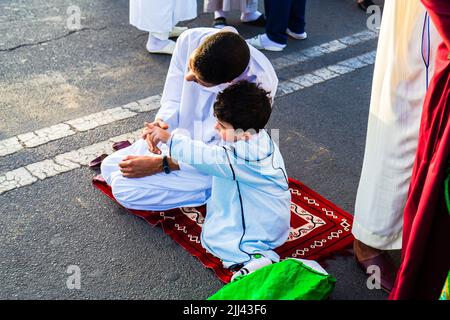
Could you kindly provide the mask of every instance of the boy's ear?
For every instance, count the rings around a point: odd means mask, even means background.
[[[251,138],[252,134],[250,132],[246,131],[241,135],[240,140],[247,141]]]

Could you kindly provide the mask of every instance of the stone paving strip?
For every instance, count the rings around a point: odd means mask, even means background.
[[[319,69],[307,74],[301,75],[284,81],[280,81],[277,92],[276,97],[280,97],[312,86],[354,71],[361,68],[374,64],[376,57],[376,51],[373,51],[342,61],[336,64]]]
[[[352,35],[335,40],[302,50],[298,52],[291,53],[281,57],[275,59],[271,61],[275,69],[280,69],[284,68],[316,58],[348,48],[350,46],[354,46],[365,42],[371,40],[378,38],[378,33],[367,30]]]
[[[0,157],[14,153],[22,149],[36,147],[52,141],[67,137],[76,133],[86,131],[124,119],[133,117],[140,113],[155,110],[159,108],[161,95],[156,95],[118,107],[113,108],[86,116],[71,120],[46,128],[23,134],[10,138],[4,140],[0,140]]]
[[[133,143],[139,135],[142,129],[124,134],[83,148],[58,155],[53,158],[30,164],[26,166],[1,174],[0,175],[0,195],[5,192],[25,186],[30,185],[38,181],[85,166],[92,160],[103,153],[112,154],[112,143],[117,141],[128,140]],[[291,79],[280,82],[276,97],[280,97],[316,85],[375,63],[376,51],[366,53],[317,70],[310,73],[295,77]],[[130,108],[121,107],[127,110],[133,110],[138,112],[142,106],[147,106],[143,103],[132,103]],[[89,122],[88,124],[83,124],[79,130],[88,130],[93,124]],[[101,120],[96,117],[96,121],[103,123],[106,121],[111,121],[107,119]],[[156,99],[147,100],[148,105],[152,105]]]
[[[32,184],[40,180],[43,180],[87,165],[95,158],[103,153],[110,154],[113,152],[112,145],[115,142],[126,140],[133,142],[138,138],[142,129],[117,136],[101,142],[82,148],[58,155],[53,158],[34,163],[28,165],[5,173],[0,175],[0,195],[5,192]]]
[[[155,95],[123,106],[110,109],[100,112],[64,122],[50,127],[23,134],[10,138],[0,140],[0,157],[12,154],[26,148],[33,148],[80,132],[89,130],[124,119],[133,117],[140,113],[158,109],[161,95]],[[303,62],[353,46],[377,38],[378,33],[367,30],[358,33],[312,47],[277,58],[272,61],[275,69],[277,70]],[[293,92],[298,89],[301,84],[294,82],[281,82],[282,88],[278,93],[282,95]],[[339,72],[330,73],[330,69],[322,70],[322,75],[326,77],[337,76]],[[334,67],[342,71],[342,67]],[[306,84],[305,79],[299,80]]]

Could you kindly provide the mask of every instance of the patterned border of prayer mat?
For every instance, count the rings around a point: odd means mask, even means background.
[[[339,208],[300,182],[293,179],[289,179],[290,190],[292,195],[291,210],[291,230],[287,242],[276,250],[282,259],[289,257],[316,260],[321,260],[346,249],[353,241],[351,230],[353,216]],[[212,269],[222,282],[229,283],[232,273],[228,270],[223,268],[220,260],[209,253],[201,246],[200,239],[201,228],[205,217],[206,205],[200,207],[190,208],[180,208],[164,211],[147,211],[126,209],[132,214],[144,219],[153,226],[160,225],[164,232],[194,256],[200,260],[205,267]],[[99,174],[93,180],[93,185],[110,198],[115,201],[110,188]]]

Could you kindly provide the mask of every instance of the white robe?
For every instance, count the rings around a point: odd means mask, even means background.
[[[273,250],[282,245],[288,238],[290,227],[290,213],[291,195],[289,191],[287,176],[283,159],[277,146],[266,131],[262,130],[257,134],[252,135],[248,141],[240,141],[222,146],[210,146],[198,141],[194,141],[181,134],[173,134],[168,143],[170,156],[191,165],[201,172],[212,176],[212,184],[211,197],[207,203],[207,212],[201,235],[202,246],[209,252],[221,259],[225,267],[248,262],[254,254],[260,254],[275,262],[279,262],[279,255]]]
[[[129,5],[129,18],[130,24],[138,28],[138,29],[152,33],[167,33],[171,32],[173,28],[179,21],[190,20],[196,18],[197,14],[197,0],[130,0]]]
[[[147,210],[164,210],[184,206],[197,206],[205,203],[210,195],[211,177],[203,174],[183,162],[179,162],[180,170],[174,171],[169,174],[162,173],[142,178],[124,178],[119,170],[118,163],[127,155],[152,155],[148,150],[146,142],[140,139],[131,146],[114,153],[102,161],[101,171],[103,176],[112,189],[114,195],[119,202],[127,208]],[[213,104],[218,93],[230,84],[223,84],[209,88],[204,87],[194,82],[189,82],[185,80],[190,55],[204,40],[207,36],[220,31],[213,28],[195,28],[186,31],[179,37],[170,64],[161,101],[161,107],[156,116],[169,123],[169,130],[182,130],[193,139],[202,141],[209,144],[217,144],[220,140],[215,131],[214,126],[216,121],[213,115]],[[245,79],[259,84],[274,96],[278,85],[278,78],[269,60],[258,50],[250,46],[250,56],[249,68],[237,79]]]
[[[365,152],[363,166],[355,204],[355,216],[352,230],[355,238],[372,247],[384,250],[400,249],[402,240],[403,212],[407,196],[417,145],[418,133],[423,102],[426,92],[426,78],[427,71],[422,55],[422,41],[424,21],[426,12],[419,0],[388,0],[385,4],[379,39],[374,73]],[[430,21],[430,57],[429,80],[433,74],[433,62],[439,40],[438,34]]]
[[[212,12],[220,10],[226,11],[230,11],[234,9],[239,10],[243,13],[249,13],[254,12],[258,10],[258,0],[204,0],[204,12]]]

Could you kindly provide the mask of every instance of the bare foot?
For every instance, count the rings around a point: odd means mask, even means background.
[[[397,271],[398,270],[391,258],[387,252],[382,250],[376,249],[367,245],[360,241],[355,239],[353,245],[355,258],[360,268],[366,273],[369,267],[378,266],[381,272],[379,282],[382,289],[389,293],[392,289],[394,285]]]
[[[355,239],[353,243],[353,245],[354,253],[359,262],[360,261],[361,261],[372,258],[376,256],[381,254],[383,251],[369,246],[360,241],[356,239]]]

